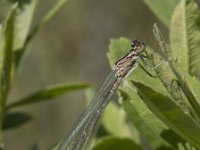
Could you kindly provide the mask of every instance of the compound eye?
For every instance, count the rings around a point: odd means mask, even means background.
[[[133,49],[134,50],[140,52],[144,50],[145,46],[144,42],[137,40],[133,40],[131,44],[131,46]]]

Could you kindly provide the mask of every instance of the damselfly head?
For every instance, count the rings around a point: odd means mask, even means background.
[[[131,46],[133,49],[131,50],[138,52],[138,53],[142,52],[145,48],[145,46],[144,42],[143,42],[139,40],[134,40],[131,42]]]

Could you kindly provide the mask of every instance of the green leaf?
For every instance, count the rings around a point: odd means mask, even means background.
[[[1,24],[3,21],[4,23],[6,19],[9,11],[12,6],[15,2],[9,3],[11,2],[7,0],[5,1],[6,0],[1,0],[0,3],[0,20]]]
[[[111,135],[119,137],[132,137],[131,132],[129,128],[129,127],[125,121],[126,117],[124,110],[123,110],[119,108],[112,102],[110,102],[107,107],[104,114],[102,122],[104,127]]]
[[[143,0],[146,4],[159,19],[167,26],[169,26],[171,17],[174,10],[174,9],[180,0],[162,0],[162,2],[159,1],[161,0]]]
[[[93,149],[96,150],[112,150],[110,149],[119,150],[143,150],[143,148],[138,145],[131,140],[132,139],[125,138],[109,137],[105,138],[102,139],[102,140],[97,143]]]
[[[69,0],[59,0],[48,12],[41,20],[42,21],[40,21],[36,24],[28,35],[23,45],[19,50],[20,51],[16,51],[15,54],[16,58],[16,62],[14,62],[18,65],[21,59],[21,58],[32,40],[35,36],[38,31],[54,17],[65,5],[68,1]]]
[[[6,1],[0,1],[0,20],[5,20],[5,15],[6,17],[8,12],[12,7],[13,5],[17,3],[18,4],[16,12],[15,22],[15,26],[14,33],[15,31],[14,44],[14,50],[20,49],[23,45],[25,41],[31,25],[32,23],[33,15],[34,11],[37,1],[38,0],[8,0]]]
[[[119,39],[112,39],[110,40],[109,49],[109,53],[107,53],[107,56],[109,60],[111,67],[113,66],[115,62],[127,52],[131,49],[130,42],[131,44],[131,40],[124,37],[120,37]]]
[[[144,85],[138,82],[133,82],[133,84],[137,87],[138,91],[138,93],[141,98],[156,116],[162,120],[166,125],[178,135],[198,148],[200,148],[200,125],[187,114],[186,114],[169,98],[157,92],[151,88]]]
[[[197,99],[200,104],[200,84],[199,80],[196,79],[196,77],[192,77],[189,75],[185,75],[185,80],[187,81],[189,88],[194,95]]]
[[[170,65],[166,62],[164,62],[165,60],[156,55],[154,55],[153,59],[156,67],[157,66],[158,66],[155,70],[160,80],[163,84],[167,90],[171,95],[172,96],[175,103],[182,108],[182,110],[186,113],[191,113],[193,116],[195,113],[192,107],[188,101],[188,100],[179,84],[177,77],[171,69]],[[167,48],[163,45],[163,48],[165,52]],[[170,52],[166,52],[170,59]],[[164,43],[163,41],[162,43]]]
[[[32,39],[39,30],[53,18],[65,5],[68,1],[69,0],[59,0],[48,12],[41,20],[42,21],[39,21],[33,29],[31,33],[29,35],[25,44],[23,45],[27,45],[29,41],[33,40]]]
[[[14,112],[10,113],[6,113],[4,117],[5,121],[4,119],[3,130],[6,130],[18,127],[28,122],[32,119],[32,117],[24,113],[18,112]]]
[[[198,150],[189,143],[184,143],[186,144],[180,144],[178,148],[178,150]]]
[[[7,19],[6,24],[4,35],[5,39],[4,54],[2,70],[1,75],[1,97],[2,103],[1,101],[1,105],[3,108],[6,102],[7,96],[10,86],[12,75],[13,70],[14,72],[13,60],[14,62],[13,55],[13,50],[14,34],[15,16],[16,14],[17,4],[15,5],[13,5],[12,9],[11,9]]]
[[[176,149],[178,149],[178,148],[180,145],[184,145],[186,143],[185,140],[184,140],[181,138],[171,130],[169,128],[168,130],[164,130],[160,135],[161,137]]]
[[[16,0],[14,1],[18,1],[18,7],[16,13],[15,24],[15,28],[14,45],[14,50],[18,50],[22,48],[25,42],[28,35],[28,33],[32,24],[33,15],[35,10],[35,5],[36,7],[37,0],[21,0]]]
[[[170,29],[170,38],[171,48],[174,55],[175,56],[182,67],[183,71],[192,75],[200,76],[200,61],[199,57],[200,57],[199,51],[200,41],[200,29],[199,31],[200,25],[200,11],[197,5],[194,1],[195,0],[182,0],[176,8],[172,18]]]
[[[42,19],[35,28],[37,28],[37,30],[41,28],[42,27],[52,19],[65,5],[69,0],[60,0],[57,2],[56,3],[48,12]]]
[[[5,45],[4,36],[3,29],[1,23],[0,26],[0,77],[1,79],[1,74],[3,65],[4,53],[4,43]]]
[[[169,143],[176,149],[183,150],[196,150],[196,148],[191,145],[191,144],[187,142],[176,134],[171,130],[165,130],[161,133],[161,137],[167,141]],[[161,148],[160,150],[162,150]]]
[[[162,146],[168,146],[168,145],[161,137],[160,139],[160,134],[164,131],[168,129],[168,127],[163,123],[155,116],[138,96],[134,90],[132,89],[127,88],[123,88],[123,91],[120,92],[123,100],[122,105],[127,115],[128,120],[134,124],[134,125],[140,133],[140,138],[143,138],[138,141],[144,144],[153,149],[156,149]]]
[[[177,81],[179,85],[182,89],[185,96],[186,96],[189,103],[193,109],[195,111],[193,111],[194,113],[192,114],[195,120],[196,119],[198,122],[200,118],[200,104],[195,96],[192,92],[186,80],[185,79],[184,74],[181,70],[180,67],[172,56],[169,48],[167,48],[166,44],[162,37],[161,33],[157,25],[155,23],[153,29],[153,30],[155,37],[159,44],[160,48],[159,53],[162,53],[164,57],[162,57],[166,62],[167,64],[168,62],[169,67],[173,73],[176,77]],[[156,68],[156,70],[159,75],[159,68]],[[156,61],[153,62],[157,63]]]
[[[82,84],[66,84],[62,83],[62,84],[55,85],[50,87],[48,87],[37,92],[19,100],[7,106],[6,109],[10,109],[14,107],[27,105],[44,101],[51,100],[51,99],[64,94],[68,92],[73,92],[71,91],[79,90],[83,89],[88,88],[92,85],[84,83]]]

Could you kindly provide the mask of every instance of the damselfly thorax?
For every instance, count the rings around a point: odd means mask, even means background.
[[[134,67],[137,67],[136,62],[137,64],[136,60],[142,57],[138,55],[140,54],[140,53],[144,51],[145,47],[144,43],[138,40],[133,40],[131,44],[132,49],[129,52],[116,62],[114,68],[113,68],[116,72],[116,76],[121,77],[125,77],[129,71],[133,68],[134,70]]]

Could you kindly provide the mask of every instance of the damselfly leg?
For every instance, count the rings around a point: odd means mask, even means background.
[[[137,61],[141,69],[145,72],[150,76],[153,77],[157,77],[153,75],[147,70],[153,70],[160,66],[161,65],[165,63],[165,62],[160,63],[154,66],[153,67],[148,65],[145,60],[145,59],[149,59],[152,60],[153,58],[153,52],[154,52],[153,50],[150,54],[145,50],[144,49],[145,56],[144,54],[140,54],[139,58],[141,59],[139,59],[142,63],[142,64],[138,61]]]

